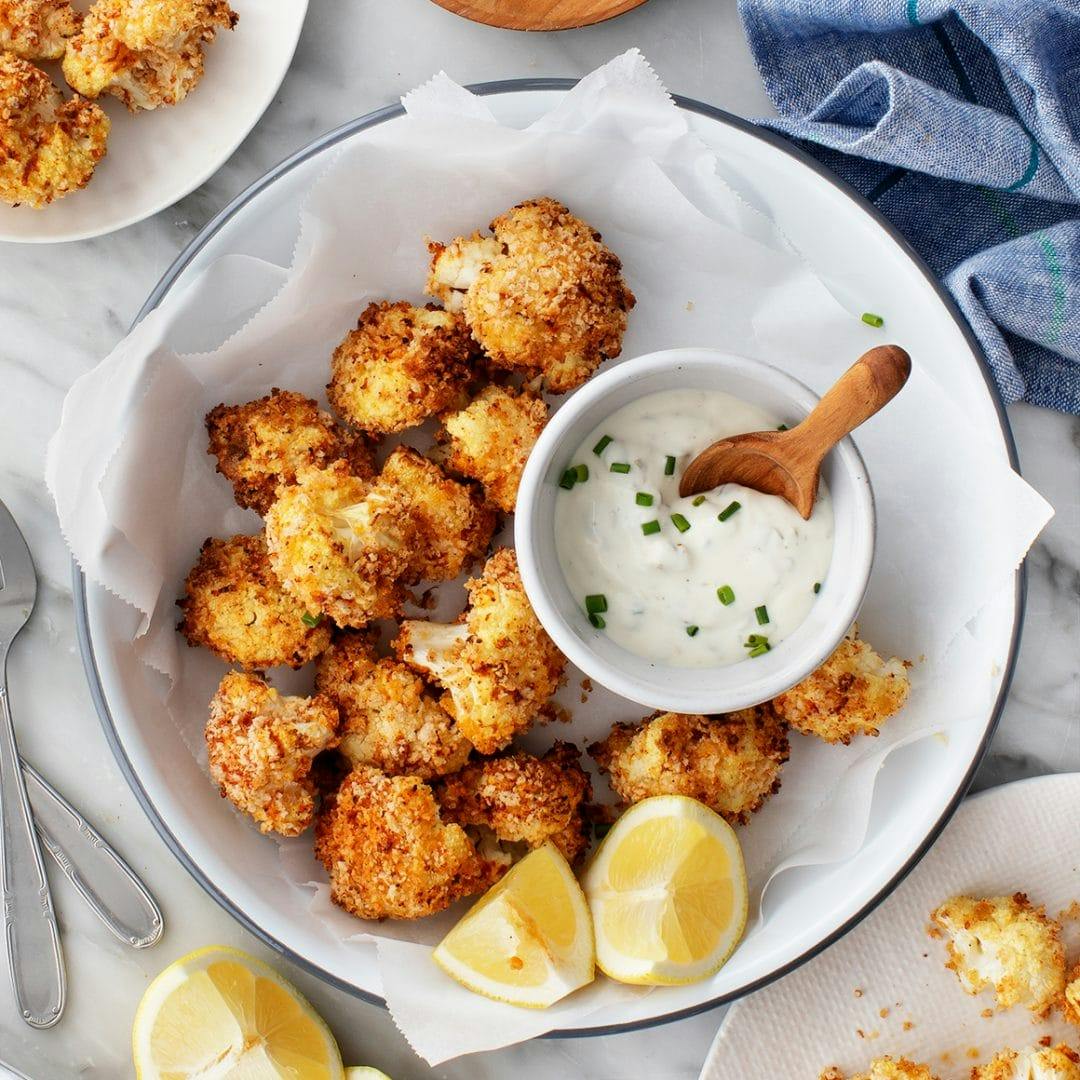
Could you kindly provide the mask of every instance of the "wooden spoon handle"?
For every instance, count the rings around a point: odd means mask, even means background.
[[[882,345],[867,351],[848,369],[826,393],[808,416],[792,432],[806,448],[812,447],[820,459],[840,440],[875,414],[897,395],[905,384],[911,372],[911,362],[907,351],[895,345]]]

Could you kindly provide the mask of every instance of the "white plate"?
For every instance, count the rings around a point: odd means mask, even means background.
[[[823,1068],[836,1063],[850,1075],[865,1068],[872,1058],[887,1054],[922,1061],[947,1080],[969,1077],[971,1066],[1007,1046],[1020,1050],[1047,1034],[1075,1045],[1077,1032],[1057,1016],[1036,1027],[1028,1010],[1018,1007],[987,1018],[981,1013],[993,1003],[993,994],[964,995],[955,974],[944,967],[945,945],[926,936],[929,911],[952,895],[1007,895],[1024,890],[1052,916],[1080,898],[1080,874],[1071,825],[1080,813],[1080,773],[1032,778],[989,790],[966,801],[927,858],[879,909],[837,946],[780,983],[732,1007],[704,1064],[700,1080],[769,1080],[817,1077]],[[1064,926],[1067,957],[1074,959],[1080,926],[1072,919]],[[792,1038],[771,1038],[777,1032],[791,1032]]]
[[[234,31],[221,31],[207,50],[205,75],[193,92],[177,106],[132,115],[112,96],[99,100],[112,122],[107,153],[88,186],[40,210],[0,204],[0,242],[49,243],[96,237],[137,222],[175,203],[204,182],[225,163],[269,106],[292,61],[308,6],[308,0],[232,0],[232,8],[241,16]],[[71,95],[56,62],[43,65],[66,96]],[[74,5],[85,10],[89,2]]]
[[[866,841],[857,855],[840,864],[789,871],[770,885],[770,920],[751,948],[741,949],[714,979],[692,986],[665,989],[592,1015],[589,1026],[566,1034],[599,1033],[678,1017],[739,996],[790,970],[845,932],[883,898],[926,850],[965,792],[994,727],[1012,667],[1022,608],[1022,578],[990,598],[978,621],[986,655],[969,669],[950,671],[951,686],[965,688],[997,702],[981,724],[966,725],[948,740],[927,739],[891,754],[880,775]],[[304,914],[311,896],[304,890],[261,887],[271,881],[275,848],[223,807],[160,705],[147,674],[130,647],[137,620],[133,610],[98,588],[87,587],[76,570],[75,591],[84,661],[107,736],[130,783],[164,839],[197,880],[242,923],[273,946],[334,984],[372,1000],[382,988],[373,958],[341,941]],[[950,301],[906,245],[872,208],[782,141],[709,107],[682,102],[696,131],[719,152],[729,179],[749,200],[765,208],[835,288],[890,297],[890,325],[912,350],[938,358],[934,375],[964,408],[1002,461],[1012,461],[1011,437],[976,345]],[[370,126],[397,122],[401,109],[392,106],[337,130],[283,163],[216,217],[154,289],[144,313],[169,289],[220,256],[239,252],[287,265],[296,237],[300,192],[325,165],[327,152],[345,140],[363,140]],[[550,109],[569,84],[566,80],[529,80],[480,87],[501,122],[524,125]]]

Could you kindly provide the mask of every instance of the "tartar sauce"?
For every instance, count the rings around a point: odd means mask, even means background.
[[[575,453],[556,500],[555,527],[557,554],[566,582],[595,627],[625,649],[649,661],[690,668],[723,666],[760,656],[793,632],[806,619],[829,567],[833,544],[833,511],[829,493],[822,482],[811,518],[806,522],[786,500],[731,483],[693,498],[678,497],[679,476],[694,456],[720,437],[778,427],[785,419],[720,391],[681,389],[650,394],[614,412],[591,432]]]

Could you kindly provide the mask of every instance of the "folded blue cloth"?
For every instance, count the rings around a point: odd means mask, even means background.
[[[952,292],[982,344],[1003,397],[1080,414],[1080,0],[738,0],[753,54],[781,119],[762,122],[790,136],[865,195],[893,221]]]

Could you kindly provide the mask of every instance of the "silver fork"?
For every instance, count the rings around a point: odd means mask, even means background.
[[[10,646],[30,617],[36,598],[36,576],[29,549],[10,512],[0,501],[0,864],[0,888],[3,898],[6,943],[13,986],[19,1013],[30,1026],[47,1029],[59,1020],[65,1003],[66,977],[58,927],[17,750],[13,720],[6,685],[6,663]]]

